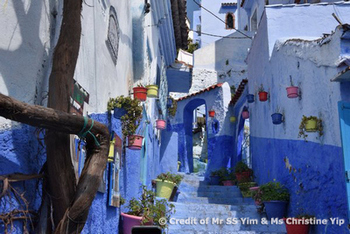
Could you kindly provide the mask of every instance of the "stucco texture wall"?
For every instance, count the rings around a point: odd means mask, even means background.
[[[322,43],[320,29],[323,33],[331,24],[326,27],[311,30],[311,25],[322,25],[327,24],[319,18],[320,22],[303,26],[299,25],[297,30],[290,30],[296,35],[282,34],[289,26],[284,25],[284,29],[270,26],[283,21],[282,26],[287,20],[281,20],[283,10],[277,13],[278,21],[272,15],[269,8],[266,13],[271,15],[267,18],[264,14],[248,58],[249,93],[258,95],[258,87],[262,84],[271,97],[265,102],[261,102],[256,99],[254,103],[249,104],[251,137],[250,142],[254,173],[259,184],[275,180],[282,182],[289,189],[291,196],[288,214],[293,215],[307,213],[321,219],[335,217],[347,219],[347,206],[344,173],[344,166],[340,135],[339,120],[337,103],[342,100],[349,101],[350,89],[344,88],[349,85],[329,81],[338,73],[337,68],[341,49],[340,42],[341,30],[337,29],[335,34],[331,35],[327,43]],[[308,133],[307,141],[298,137],[299,127],[303,115],[308,116],[316,116],[322,119],[324,128],[321,138],[317,133]],[[346,226],[329,225],[323,226],[313,226],[312,233],[346,233]],[[290,86],[290,76],[294,84],[301,89],[301,98],[289,99],[286,92],[286,87]],[[284,123],[273,126],[271,116],[279,107],[285,118]],[[312,6],[315,11],[309,16],[304,15],[306,21],[310,22],[317,21],[316,12],[323,12],[327,6]],[[288,8],[284,11],[298,12],[292,8]],[[313,40],[312,35],[319,36],[319,40]],[[309,30],[308,35],[302,34],[303,30]],[[335,29],[329,27],[329,32]],[[272,34],[271,30],[275,30]]]

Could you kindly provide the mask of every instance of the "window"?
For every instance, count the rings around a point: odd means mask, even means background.
[[[226,29],[234,29],[235,27],[235,17],[233,13],[227,13],[226,16]]]
[[[252,17],[251,18],[251,31],[257,31],[258,26],[257,19],[257,10],[255,10]]]
[[[112,6],[110,9],[109,25],[108,28],[107,42],[106,42],[111,54],[113,62],[116,64],[117,63],[119,44],[120,33],[119,30],[119,25],[115,9]]]

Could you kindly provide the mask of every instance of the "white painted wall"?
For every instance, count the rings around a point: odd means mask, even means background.
[[[250,113],[251,135],[255,137],[300,140],[304,139],[298,138],[299,126],[303,115],[308,116],[318,116],[323,120],[324,126],[324,135],[320,140],[317,133],[310,133],[306,140],[330,145],[341,146],[337,102],[344,99],[344,92],[342,95],[340,84],[335,82],[329,82],[338,72],[336,67],[339,62],[340,48],[340,40],[341,32],[338,30],[331,38],[330,42],[326,44],[319,44],[319,40],[310,40],[310,37],[304,38],[300,36],[288,39],[280,39],[276,41],[271,52],[269,50],[269,45],[275,34],[270,35],[266,26],[276,22],[270,18],[267,22],[265,17],[264,17],[248,57],[249,93],[258,94],[258,88],[262,83],[266,91],[270,92],[270,101],[264,102],[256,101],[249,105]],[[290,86],[290,76],[292,76],[294,84],[299,86],[302,92],[302,96],[301,100],[287,98],[286,87]],[[280,107],[285,116],[285,122],[281,125],[273,125],[271,118],[277,107]],[[316,9],[322,11],[326,8],[319,6],[312,6]],[[299,25],[301,31],[305,30],[309,25],[302,27]],[[309,12],[310,17],[315,17],[316,13]],[[308,34],[316,33],[320,30],[316,26],[315,31]],[[279,22],[289,20],[283,19],[279,15]],[[325,26],[320,18],[318,24]],[[323,36],[320,33],[319,39]],[[325,28],[321,31],[325,32]],[[287,8],[290,10],[294,8]]]
[[[242,34],[236,32],[228,36],[230,37],[236,37],[239,39],[224,38],[199,49],[194,52],[194,65],[192,79],[191,93],[201,90],[213,84],[228,82],[230,86],[233,85],[238,86],[242,79],[247,78],[247,65],[245,61],[249,48],[251,44],[251,39],[243,36]]]

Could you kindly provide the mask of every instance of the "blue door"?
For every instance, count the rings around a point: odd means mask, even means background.
[[[344,157],[345,173],[346,185],[348,204],[348,212],[349,216],[347,217],[350,217],[350,103],[341,102],[340,101],[338,106],[339,108],[340,123],[341,133],[343,152]]]

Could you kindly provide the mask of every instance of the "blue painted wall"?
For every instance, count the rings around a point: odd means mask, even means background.
[[[345,186],[342,149],[339,147],[297,140],[285,140],[255,137],[251,137],[251,150],[253,162],[253,168],[258,184],[266,183],[275,179],[280,182],[286,185],[292,195],[290,201],[288,215],[296,215],[307,212],[309,214],[321,219],[327,219],[331,217],[338,217],[342,219],[347,219],[347,206]],[[319,225],[314,227],[312,233],[344,233],[348,231],[346,225],[341,226],[333,225],[323,226]],[[290,166],[286,166],[286,162],[287,158]]]
[[[0,133],[0,175],[5,175],[14,173],[35,174],[39,174],[41,168],[46,158],[44,154],[45,150],[43,146],[41,146],[35,136],[35,128],[25,125],[18,124],[17,126],[13,126],[13,130],[2,130]],[[29,210],[36,210],[40,207],[41,199],[41,180],[27,180],[29,181],[12,183],[10,184],[20,193],[25,192],[25,198],[29,203]],[[23,204],[19,204],[12,193],[10,198],[6,195],[1,199],[0,206],[0,213],[5,213],[15,209],[23,210]],[[23,233],[22,222],[18,221],[14,223],[13,233]],[[0,233],[4,233],[4,226],[2,222],[0,222]],[[2,192],[2,183],[0,183],[0,189]]]

